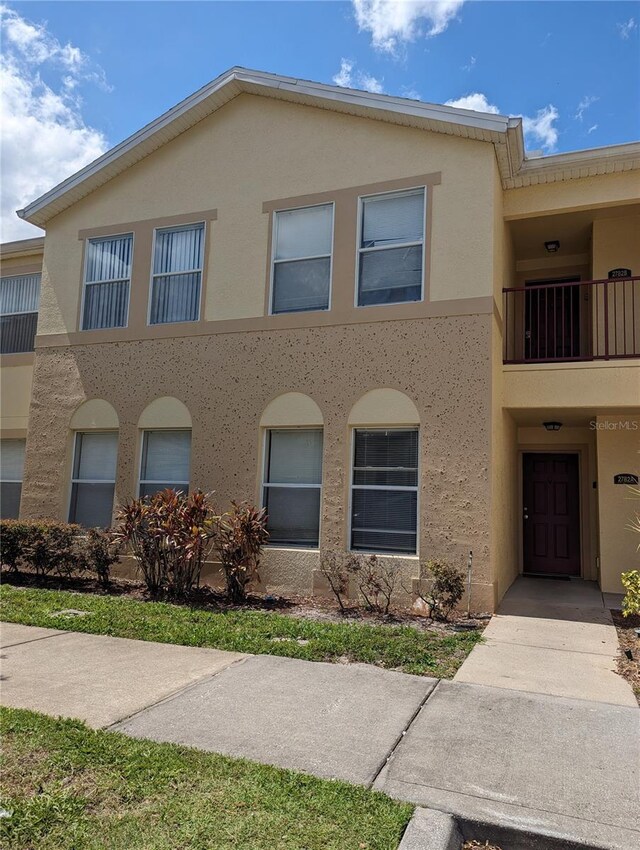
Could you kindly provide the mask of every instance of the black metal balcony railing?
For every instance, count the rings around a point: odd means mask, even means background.
[[[570,281],[503,289],[504,306],[503,353],[504,363],[558,362],[640,357],[640,276],[621,279],[586,281]]]

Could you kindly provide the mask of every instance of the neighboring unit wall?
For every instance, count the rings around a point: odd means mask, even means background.
[[[640,496],[625,484],[614,484],[614,475],[625,473],[640,476],[640,416],[598,416],[596,426],[600,539],[600,577],[602,590],[606,592],[619,593],[625,592],[619,579],[622,572],[640,568],[640,559],[638,551],[639,535],[628,527],[640,509]]]

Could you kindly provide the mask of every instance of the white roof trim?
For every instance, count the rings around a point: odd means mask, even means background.
[[[19,217],[41,227],[54,216],[181,133],[243,92],[273,97],[421,128],[428,130],[494,143],[503,185],[507,188],[559,179],[584,176],[585,159],[596,174],[639,167],[640,143],[525,160],[522,120],[489,113],[484,113],[340,87],[234,67],[200,89],[91,163],[50,190],[18,212]],[[612,159],[625,162],[618,167],[612,167]],[[545,179],[538,179],[543,170]]]

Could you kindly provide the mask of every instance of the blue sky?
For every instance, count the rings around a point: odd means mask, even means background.
[[[12,212],[234,64],[320,81],[480,109],[524,116],[528,150],[541,149],[547,153],[633,141],[640,138],[640,2],[492,2],[376,0],[330,2],[15,2],[3,6],[4,143],[3,154],[3,240],[35,235],[35,229],[16,221]]]

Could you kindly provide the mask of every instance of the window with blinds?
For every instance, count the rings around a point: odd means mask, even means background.
[[[75,437],[75,441],[69,521],[89,528],[96,527],[106,528],[111,525],[114,497],[118,440],[118,432],[78,432]]]
[[[417,550],[418,443],[418,429],[389,430],[377,429],[358,430],[354,434],[351,512],[351,549],[387,553],[401,553],[414,554]]]
[[[191,430],[147,430],[143,432],[139,493],[140,497],[146,497],[168,488],[188,493],[190,477]]]
[[[123,327],[127,326],[133,243],[133,234],[127,234],[110,237],[88,240],[86,251],[86,258],[82,330],[88,330]]]
[[[361,209],[358,281],[358,305],[362,306],[417,301],[423,298],[423,268],[425,188],[409,191],[362,198]]]
[[[195,321],[199,320],[203,258],[204,236],[204,223],[189,226],[156,230],[153,255],[153,271],[149,317],[149,323],[154,324]]]
[[[263,488],[263,503],[268,515],[267,525],[270,535],[270,543],[291,546],[317,547],[319,542],[320,498],[321,494],[323,433],[321,429],[280,429],[267,431]]]
[[[271,310],[272,314],[329,309],[333,223],[333,203],[305,208],[275,212]]]
[[[33,351],[34,347],[37,325],[41,278],[40,274],[8,276],[0,278],[0,353],[5,354],[21,353]]]
[[[26,441],[22,439],[2,439],[0,443],[0,519],[13,519],[18,518],[19,514],[22,484]]]

